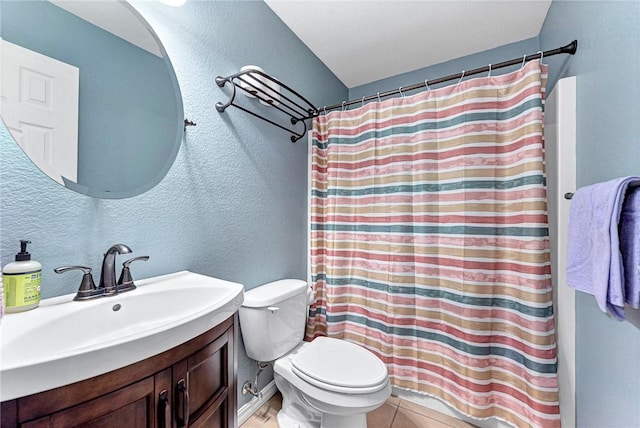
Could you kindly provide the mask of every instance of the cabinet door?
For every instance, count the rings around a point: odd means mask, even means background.
[[[229,336],[233,330],[229,330],[216,340],[179,363],[173,366],[174,394],[174,414],[177,428],[205,426],[210,427],[227,426],[227,398],[229,391],[229,385],[228,366],[232,363],[229,359]]]
[[[46,427],[51,428],[68,428],[81,426],[85,428],[109,428],[116,427],[139,428],[154,428],[155,424],[154,403],[154,378],[150,377],[114,392],[87,402],[55,413],[43,418],[22,424],[24,428]]]

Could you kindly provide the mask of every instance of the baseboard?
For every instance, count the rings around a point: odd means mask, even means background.
[[[278,392],[277,388],[273,379],[272,381],[265,386],[261,391],[262,395],[259,397],[255,397],[250,401],[238,409],[238,426],[242,425],[245,422],[273,396]]]

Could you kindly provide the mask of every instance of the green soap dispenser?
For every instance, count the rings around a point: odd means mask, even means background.
[[[8,264],[2,269],[4,309],[6,313],[11,313],[20,312],[35,308],[39,305],[41,296],[41,271],[42,267],[40,263],[31,259],[31,255],[27,250],[27,245],[32,242],[25,240],[20,241],[21,248],[20,252],[16,254],[14,262]]]

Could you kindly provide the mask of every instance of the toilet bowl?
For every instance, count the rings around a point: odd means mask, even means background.
[[[283,407],[278,416],[279,427],[349,427],[355,428],[366,427],[366,413],[379,407],[390,396],[391,388],[385,366],[376,356],[358,345],[342,340],[320,337],[310,343],[304,343],[274,363],[274,374],[276,385],[283,395]],[[299,421],[300,408],[306,405],[305,420]],[[342,365],[335,364],[338,358],[342,359]],[[312,421],[305,424],[313,413]],[[297,368],[303,367],[304,372]]]
[[[380,407],[392,393],[386,367],[377,356],[360,345],[344,340],[320,337],[311,342],[303,342],[308,305],[313,300],[311,290],[303,280],[280,280],[246,291],[243,305],[240,309],[240,325],[248,357],[261,362],[273,361],[275,382],[283,397],[282,409],[278,414],[278,423],[280,428],[366,428],[366,413]]]

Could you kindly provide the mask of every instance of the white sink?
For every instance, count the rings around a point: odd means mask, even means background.
[[[96,376],[142,360],[177,346],[215,327],[237,311],[243,300],[243,285],[184,271],[137,281],[138,289],[113,296],[80,302],[73,301],[74,294],[42,300],[38,309],[16,314],[5,314],[0,323],[0,402],[47,390]]]

